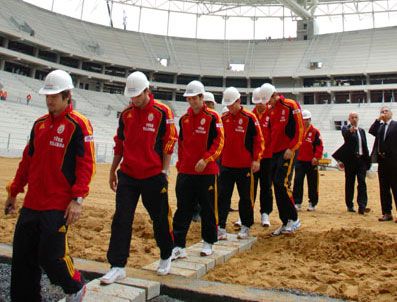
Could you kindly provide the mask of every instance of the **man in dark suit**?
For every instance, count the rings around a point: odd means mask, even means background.
[[[373,162],[378,162],[378,174],[380,189],[380,195],[382,211],[382,217],[379,218],[379,221],[390,221],[393,219],[392,214],[392,202],[391,191],[392,191],[394,200],[397,208],[397,122],[392,120],[392,113],[389,107],[383,106],[380,111],[380,116],[375,121],[369,129],[369,133],[375,136],[375,141],[372,152],[372,156]]]
[[[357,189],[357,201],[359,208],[358,213],[363,215],[365,212],[369,212],[371,210],[367,206],[367,201],[368,201],[366,184],[365,180],[366,176],[366,172],[370,167],[371,163],[364,129],[358,127],[358,122],[359,118],[357,112],[351,112],[349,115],[349,125],[342,127],[342,133],[344,140],[344,144],[332,155],[338,162],[340,166],[345,172],[345,200],[348,212],[355,212],[353,203],[355,179],[357,177],[358,184]]]

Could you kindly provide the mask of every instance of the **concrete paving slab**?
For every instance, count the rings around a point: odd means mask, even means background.
[[[189,269],[197,272],[197,278],[200,278],[206,274],[206,265],[204,264],[192,262],[188,261],[184,259],[179,259],[175,261],[173,261],[172,266],[174,267],[186,269]]]
[[[215,267],[215,260],[212,258],[204,257],[200,256],[196,257],[197,256],[188,255],[188,257],[183,259],[185,261],[189,261],[189,262],[205,264],[207,272]]]
[[[137,287],[145,290],[146,294],[146,300],[149,300],[160,295],[160,282],[151,281],[143,279],[133,278],[129,278],[129,277],[122,280],[115,282],[118,284]]]
[[[215,265],[223,264],[225,261],[225,255],[227,255],[229,253],[225,251],[218,251],[209,256],[206,256],[206,258],[213,259],[215,260]],[[201,248],[197,249],[198,248],[188,248],[187,251],[188,255],[190,255],[194,257],[200,257]]]
[[[197,271],[176,267],[172,265],[171,266],[170,275],[182,276],[183,277],[192,278],[197,279]],[[157,270],[158,265],[158,261],[157,261],[143,267],[142,269],[147,270],[154,272],[158,271]]]
[[[129,286],[119,284],[115,283],[108,285],[100,285],[99,279],[95,279],[88,283],[87,284],[87,290],[92,292],[96,292],[96,293],[114,297],[119,298],[126,299],[132,302],[146,302],[146,294],[145,290],[140,288]]]
[[[132,300],[128,299],[122,298],[108,295],[100,292],[98,292],[87,290],[86,294],[84,297],[83,301],[86,302],[129,302]]]
[[[213,249],[214,253],[224,253],[224,256],[225,262],[229,260],[231,258],[238,253],[238,248],[226,246],[222,246],[220,245],[218,246],[214,246]]]

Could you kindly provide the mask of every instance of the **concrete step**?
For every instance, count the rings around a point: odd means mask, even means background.
[[[134,278],[127,278],[109,285],[101,285],[99,279],[95,279],[86,284],[87,291],[83,301],[87,302],[144,302],[159,296],[160,292],[160,283],[158,282]],[[65,298],[59,301],[64,302]]]
[[[256,240],[255,236],[247,239],[241,240],[237,238],[237,235],[233,234],[228,234],[228,240],[219,241],[213,245],[213,255],[202,257],[200,254],[202,248],[203,242],[196,243],[186,249],[187,254],[187,258],[179,259],[172,262],[170,274],[180,276],[196,279],[198,279],[205,275],[208,271],[212,269],[217,265],[224,263],[238,253],[250,249]],[[158,261],[157,261],[143,267],[143,269],[156,272],[158,265]]]

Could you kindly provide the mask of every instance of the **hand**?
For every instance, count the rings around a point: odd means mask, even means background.
[[[337,165],[338,169],[341,171],[345,170],[343,169],[345,168],[343,163],[342,162],[338,162]]]
[[[357,128],[355,126],[351,126],[350,128],[350,132],[353,133],[357,131]]]
[[[385,121],[385,114],[383,113],[381,113],[379,117],[380,122],[381,121]]]
[[[251,165],[252,172],[254,173],[258,171],[259,171],[260,167],[260,162],[258,161],[253,161]]]
[[[313,158],[311,162],[312,165],[314,166],[318,165],[319,162],[317,158]]]
[[[205,168],[207,164],[204,159],[200,159],[196,164],[195,167],[195,171],[199,173],[203,171],[204,171]]]
[[[285,149],[285,152],[283,156],[284,160],[287,160],[291,159],[293,155],[293,151],[291,149],[287,149],[286,151]]]
[[[74,200],[72,200],[69,204],[65,212],[64,218],[67,219],[66,224],[69,225],[73,224],[74,223],[79,219],[82,212],[82,205],[77,202]]]
[[[111,171],[109,175],[109,185],[112,191],[116,192],[118,181],[117,175],[115,171],[113,172]]]
[[[16,197],[13,197],[9,196],[6,201],[4,211],[5,215],[12,214],[16,213]]]

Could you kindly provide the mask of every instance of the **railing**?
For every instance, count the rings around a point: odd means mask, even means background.
[[[22,138],[21,135],[17,135],[10,133],[0,133],[0,156],[11,157],[21,157],[24,149],[29,140],[29,136]],[[111,162],[113,158],[113,143],[99,142],[95,142],[95,150],[97,162]]]
[[[0,156],[9,157],[22,157],[23,151],[25,147],[29,140],[29,135],[25,138],[18,137],[17,135],[10,133],[0,133]],[[113,158],[113,143],[99,142],[95,142],[95,151],[96,159],[98,163],[108,163],[112,162]],[[175,165],[177,158],[177,147],[175,147],[174,153],[171,159],[171,164]]]

